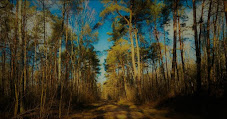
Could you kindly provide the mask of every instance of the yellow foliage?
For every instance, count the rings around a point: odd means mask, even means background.
[[[115,65],[118,63],[119,63],[119,61],[125,60],[125,55],[126,57],[130,48],[130,46],[127,40],[123,39],[119,39],[115,44],[115,46],[113,46],[111,50],[108,51],[107,60],[107,64],[110,65],[114,66]]]
[[[123,6],[113,2],[112,0],[112,2],[108,1],[109,2],[105,2],[105,6],[104,4],[105,8],[100,14],[100,17],[105,17],[107,14],[112,13],[113,14],[116,10],[120,11],[129,12],[129,9]]]

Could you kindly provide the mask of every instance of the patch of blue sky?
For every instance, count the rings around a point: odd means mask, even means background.
[[[112,32],[111,24],[112,24],[109,20],[101,21],[102,19],[99,15],[99,14],[104,8],[103,4],[99,1],[94,0],[96,1],[94,1],[89,1],[89,4],[88,4],[90,8],[95,10],[97,14],[95,14],[95,23],[102,22],[104,22],[102,26],[101,27],[97,29],[99,33],[99,37],[98,35],[99,40],[95,45],[94,43],[95,50],[101,52],[98,57],[99,57],[100,63],[100,74],[98,76],[98,80],[96,80],[100,83],[104,83],[102,82],[106,81],[105,72],[106,74],[104,63],[107,56],[107,50],[112,46],[112,42],[109,42],[107,39],[111,37],[108,34],[107,36],[107,32]]]

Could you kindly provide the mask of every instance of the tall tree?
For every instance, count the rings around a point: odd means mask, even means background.
[[[196,55],[197,71],[197,80],[196,78],[197,86],[197,91],[200,92],[201,86],[201,57],[200,53],[198,37],[197,28],[196,13],[196,4],[195,0],[193,0],[193,24],[194,36],[196,51]]]
[[[133,17],[133,10],[132,12],[133,3],[132,1],[128,2],[130,3],[129,8],[123,7],[125,6],[121,6],[116,2],[118,1],[113,1],[115,2],[109,2],[111,3],[106,2],[110,5],[104,9],[100,14],[100,16],[104,17],[108,14],[106,13],[115,12],[127,23],[128,27],[129,38],[131,42],[131,56],[133,71],[133,75],[135,81],[138,75],[136,74],[138,74],[135,61],[135,51],[134,47],[133,32],[133,25],[132,21]],[[129,16],[128,18],[124,16],[120,13],[120,10],[127,12],[128,12]],[[139,57],[138,59],[140,59]]]
[[[207,30],[206,28],[207,32],[207,69],[208,75],[207,73],[208,77],[208,80],[207,78],[208,82],[208,92],[210,95],[211,89],[211,80],[210,76],[212,76],[210,74],[211,70],[211,66],[210,51],[210,20],[211,14],[212,4],[213,0],[211,0],[209,3],[208,17],[207,20]]]
[[[173,53],[172,66],[171,77],[172,81],[175,81],[175,75],[176,63],[176,59],[177,53],[176,55],[177,40],[177,12],[178,0],[176,0],[174,1],[174,5],[173,8],[174,6],[173,11],[173,33],[174,31],[173,36]]]

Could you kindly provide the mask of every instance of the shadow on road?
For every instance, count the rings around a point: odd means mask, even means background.
[[[156,109],[149,106],[139,106],[132,103],[119,103],[112,101],[108,101],[104,100],[99,102],[91,104],[92,105],[87,105],[83,107],[83,111],[79,112],[74,112],[76,113],[72,114],[64,118],[76,119],[80,118],[84,118],[91,119],[89,118],[96,119],[173,119],[171,118],[177,119],[181,119],[183,116],[184,118],[185,119],[191,119],[191,118],[195,119],[199,119],[199,117],[192,116],[188,115],[187,116],[183,115],[175,114],[169,110],[165,109]]]

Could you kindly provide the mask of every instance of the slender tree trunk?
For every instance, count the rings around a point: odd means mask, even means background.
[[[69,61],[68,56],[69,58],[68,53],[68,14],[69,14],[67,10],[66,14],[67,12],[66,19],[66,32],[65,30],[66,34],[65,38],[66,44],[65,42],[66,54],[66,69],[65,80],[68,81],[69,74],[68,67],[68,63]]]
[[[61,50],[62,40],[60,39],[62,39],[60,36],[59,43],[59,53],[58,68],[58,79],[60,83],[60,96],[59,111],[59,118],[61,118],[61,113],[62,103],[62,99],[63,95],[62,97],[63,93],[62,95],[63,91],[63,80],[61,78]],[[62,30],[61,28],[62,32],[61,36],[62,35],[63,38],[64,32],[63,33],[64,28],[64,24],[65,10],[65,4],[66,6],[65,0],[63,6],[62,14],[63,18],[62,16]]]
[[[204,6],[205,6],[205,0],[203,0],[203,2],[202,2],[202,10],[201,10],[201,16],[200,16],[200,31],[199,31],[199,39],[198,39],[198,44],[199,45],[198,48],[199,48],[199,50],[201,50],[201,37],[202,37],[202,27],[203,27],[203,24],[204,22],[203,22],[203,14],[205,13],[203,12],[204,11]],[[199,53],[200,62],[201,62],[201,53]],[[203,78],[201,77],[201,72],[200,72],[200,78]],[[200,63],[200,68],[201,68],[201,63]],[[198,72],[197,72],[198,73]],[[197,75],[198,75],[198,74]],[[198,78],[198,77],[197,77]]]
[[[156,83],[156,87],[158,87],[158,82],[157,69],[157,63],[153,60],[154,67],[155,79]]]
[[[210,87],[211,89],[211,82],[210,75],[211,67],[210,52],[210,19],[211,13],[212,1],[214,0],[211,0],[209,4],[208,18],[207,23],[207,61],[208,71],[207,69],[208,73],[208,91],[209,95],[211,91]]]
[[[80,63],[81,53],[78,53],[79,57],[77,61],[78,64],[77,69],[77,87],[76,85],[77,89],[77,95],[79,95],[80,83]],[[80,38],[77,37],[78,51],[80,52],[81,51],[80,48],[81,50],[80,45]]]
[[[154,86],[154,76],[155,78],[154,73],[154,66],[153,65],[152,68],[151,67],[152,71],[152,75],[151,73],[152,78],[151,76],[152,84],[152,89]],[[154,65],[154,61],[153,62],[152,60],[153,64]]]
[[[41,119],[43,115],[42,115],[44,111],[45,97],[45,85],[47,82],[46,83],[47,79],[47,49],[46,34],[46,22],[45,17],[46,19],[45,12],[45,0],[42,1],[43,7],[43,25],[44,35],[43,33],[44,45],[45,61],[44,61],[42,71],[43,69],[43,74],[41,84],[42,82],[41,86],[42,90],[41,88],[41,95],[40,110],[40,117]]]
[[[196,5],[195,0],[193,0],[193,24],[194,36],[196,51],[196,56],[197,72],[197,81],[196,79],[197,85],[197,93],[199,93],[201,88],[201,58],[200,56],[201,52],[200,54],[199,44],[198,37],[197,28],[196,13]]]
[[[15,62],[17,57],[17,52],[16,54],[17,50],[17,39],[18,35],[16,35],[20,32],[19,31],[20,26],[19,28],[19,22],[20,22],[19,18],[20,12],[19,14],[20,10],[20,7],[19,7],[21,4],[21,0],[19,0],[17,4],[16,2],[16,20],[15,27],[16,25],[15,32],[15,38],[14,43],[15,41],[14,48],[14,64],[15,64],[13,68],[14,68],[14,74],[13,72],[14,78],[14,87],[15,99],[14,112],[14,116],[16,116],[18,112],[19,100],[18,93],[18,89],[17,91],[18,87],[18,81],[17,81],[18,79],[16,75],[16,66],[17,68],[16,64],[18,63]]]
[[[185,38],[181,37],[181,31],[182,33],[181,29],[180,18],[179,9],[178,12],[178,32],[179,36],[180,48],[181,59],[183,74],[182,72],[183,77],[184,87],[186,91],[186,85],[187,87],[186,82],[186,77],[185,70],[184,55],[184,43],[183,39]]]
[[[173,19],[173,28],[174,32],[173,43],[173,53],[172,66],[171,77],[172,81],[176,82],[175,81],[175,76],[176,62],[176,57],[177,53],[176,55],[177,40],[177,8],[178,4],[177,6],[177,0],[175,0],[174,4]]]
[[[226,46],[227,48],[226,44],[227,40],[226,42],[225,31],[225,27],[226,29],[224,22],[224,17],[223,20],[223,32],[222,30],[223,36],[223,42],[224,48],[225,62],[225,70],[227,74],[227,49]],[[225,79],[227,79],[227,75],[226,74]]]
[[[162,54],[162,50],[160,44],[159,37],[158,39],[158,34],[156,26],[157,26],[155,21],[155,36],[156,40],[158,43],[158,47],[160,56],[161,62],[160,66],[162,66],[162,70],[161,71],[163,75],[164,80],[166,80],[164,68],[163,58]]]
[[[203,21],[203,14],[204,14],[203,10],[204,12],[205,0],[203,0],[202,5],[201,15],[200,20],[200,26],[199,39],[199,49],[201,49],[201,43],[202,31],[202,27],[204,22]],[[201,58],[201,54],[200,52],[200,56]]]
[[[72,97],[74,89],[75,83],[75,69],[73,57],[74,57],[73,52],[73,31],[71,28],[71,56],[70,54],[71,60],[71,66],[72,64],[71,69],[72,81],[70,89],[71,89],[70,93],[70,97],[68,106],[67,115],[69,114],[71,105]]]
[[[220,82],[220,74],[222,77],[222,72],[220,72],[221,65],[220,64],[221,61],[220,60],[221,58],[219,54],[220,54],[220,47],[219,43],[220,45],[219,41],[219,37],[217,37],[216,41],[217,40],[218,41],[216,45],[216,59],[215,57],[216,61],[217,64],[216,65],[216,70],[217,84],[216,82],[217,86],[218,89]],[[222,36],[221,35],[220,32],[220,21],[217,27],[217,36]]]
[[[184,57],[184,53],[183,44],[184,46],[183,42],[183,38],[181,38],[181,29],[180,20],[179,16],[180,18],[179,11],[178,9],[178,32],[179,36],[180,48],[181,56],[181,60],[183,72],[183,77],[185,80],[184,74],[185,76],[185,70]]]
[[[2,55],[2,63],[3,61],[2,66],[2,78],[1,76],[2,80],[1,84],[2,82],[2,87],[0,87],[4,90],[2,92],[3,94],[2,95],[6,94],[5,93],[5,78],[6,80],[5,75],[5,71],[6,69],[5,68],[6,64],[5,66],[6,62],[5,59],[6,61],[6,51],[5,53],[6,45],[6,39],[5,41],[6,37],[4,37],[4,42],[3,40],[4,47],[1,53]]]
[[[167,52],[165,43],[166,43],[165,39],[166,41],[165,32],[165,26],[164,28],[164,39],[165,53],[165,60],[166,64],[165,62],[166,67],[166,71],[167,83],[167,91],[169,88],[169,77],[168,79],[169,75],[168,70],[168,66],[167,53],[165,52]]]
[[[23,57],[24,59],[23,48],[24,48],[22,40],[22,0],[19,0],[18,3],[18,21],[19,19],[18,26],[18,30],[19,44],[22,49],[20,54],[21,54],[20,58],[22,63],[22,66],[19,68],[23,68],[21,73],[20,76],[19,86],[18,87],[16,86],[19,90],[19,100],[20,98],[19,102],[20,100],[19,105],[20,112],[21,114],[24,110],[23,101],[23,95],[24,97],[23,92],[24,92],[23,90],[24,84],[23,80],[24,81],[23,77],[24,73],[24,64],[23,64],[24,62]]]
[[[22,42],[24,43],[23,48],[23,61],[24,59],[23,63],[24,67],[23,65],[23,74],[24,72],[23,77],[23,89],[24,93],[23,94],[25,93],[27,85],[26,83],[27,81],[27,49],[26,51],[27,47],[27,40],[26,25],[27,20],[26,9],[26,1],[28,0],[25,0],[24,3],[23,8],[24,6],[23,11],[24,9],[23,14],[23,24],[22,37],[24,41]]]
[[[137,76],[137,71],[135,63],[135,56],[134,45],[133,36],[132,31],[133,33],[132,24],[132,11],[130,7],[130,17],[129,21],[130,19],[129,24],[129,32],[131,44],[131,54],[133,69],[133,75],[135,81]]]
[[[137,36],[138,30],[136,29],[134,29],[136,44],[137,50],[136,48],[137,52],[137,56],[138,64],[138,73],[137,71],[138,75],[138,81],[137,79],[138,84],[137,82],[139,96],[141,96],[141,68],[140,57],[140,53],[138,40]]]
[[[178,84],[180,80],[179,75],[179,69],[178,62],[176,60],[176,66],[177,74],[177,78]]]
[[[137,29],[134,29],[135,37],[136,43],[137,53],[138,67],[138,79],[140,82],[141,74],[141,69],[140,66],[141,68],[140,57],[140,51],[139,46],[138,39],[137,35],[138,31]]]
[[[217,46],[217,38],[218,40],[217,33],[217,20],[218,16],[219,2],[217,1],[216,11],[216,15],[213,21],[214,26],[213,41],[213,49],[212,47],[213,51],[213,54],[212,52],[213,56],[212,61],[212,66],[210,67],[213,67],[214,73],[216,72],[215,68],[216,69],[215,61],[216,61],[217,50],[216,46],[217,48],[216,44]],[[216,80],[215,75],[212,75],[214,76],[214,80],[215,78]]]

